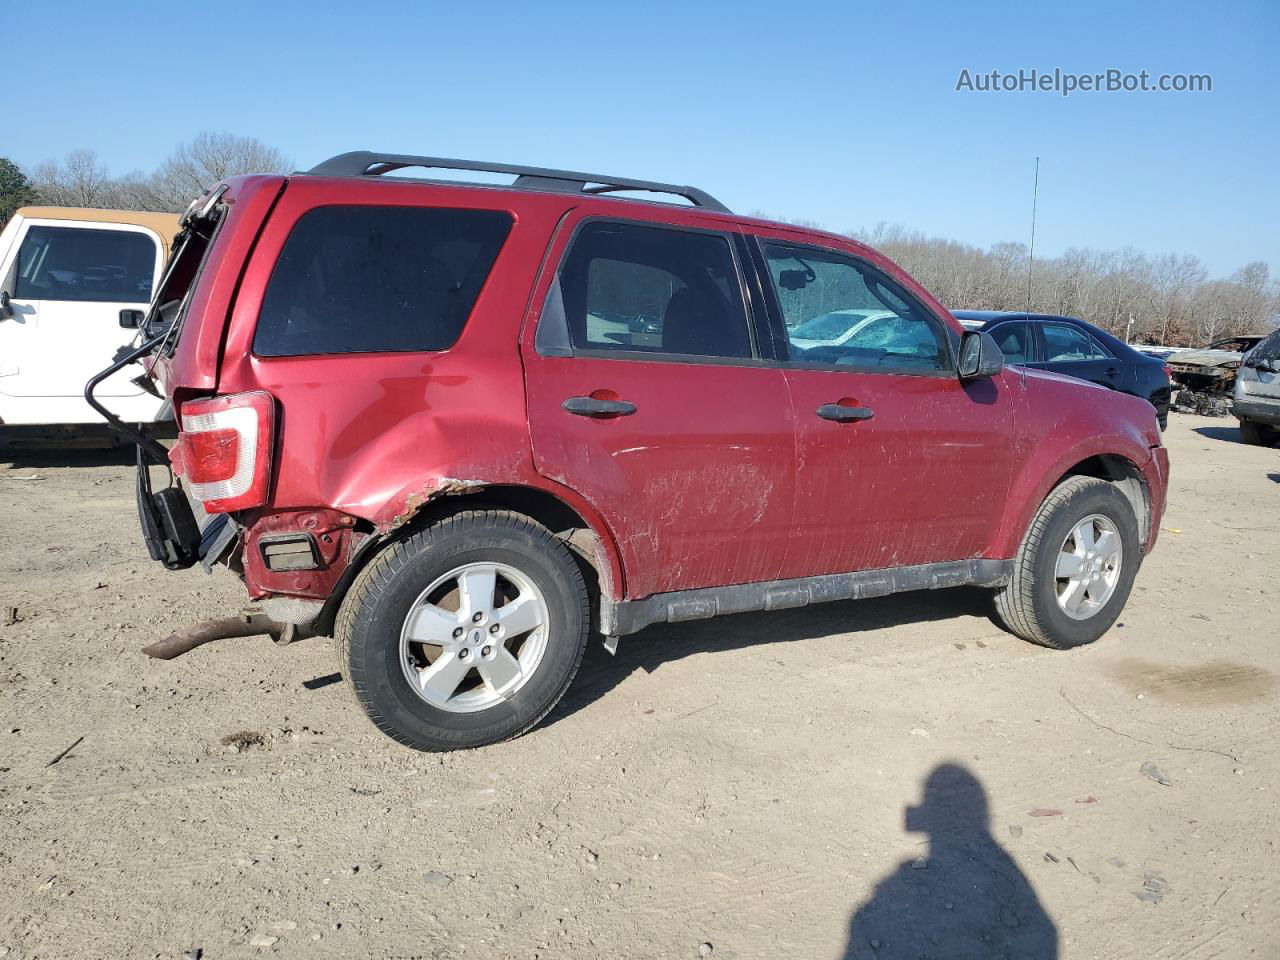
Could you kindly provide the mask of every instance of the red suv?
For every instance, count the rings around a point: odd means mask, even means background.
[[[301,175],[233,177],[191,205],[147,322],[143,355],[177,411],[181,432],[171,452],[141,437],[138,506],[151,556],[172,568],[222,562],[242,577],[251,598],[292,633],[337,636],[345,675],[374,724],[416,749],[460,749],[514,737],[536,724],[567,690],[592,629],[609,645],[649,624],[966,584],[993,588],[999,618],[1019,637],[1060,649],[1094,641],[1113,624],[1159,531],[1169,468],[1153,409],[1147,402],[1046,372],[1006,366],[988,334],[966,330],[931,295],[880,254],[843,236],[737,216],[700,189],[557,170],[361,152],[338,156]],[[409,166],[510,174],[502,186],[388,176]],[[151,463],[170,464],[184,487],[152,488]]]

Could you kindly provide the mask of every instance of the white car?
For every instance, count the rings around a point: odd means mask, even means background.
[[[177,215],[128,211],[28,206],[19,210],[0,233],[0,441],[19,442],[88,434],[104,426],[101,418],[83,399],[87,379],[110,364],[117,351],[135,339],[179,225]],[[127,423],[150,424],[167,417],[165,402],[131,382],[142,370],[132,364],[105,381],[97,395]]]
[[[842,345],[886,318],[896,318],[898,314],[883,310],[858,310],[850,309],[830,312],[811,318],[792,329],[789,334],[790,344],[803,349],[817,347]]]

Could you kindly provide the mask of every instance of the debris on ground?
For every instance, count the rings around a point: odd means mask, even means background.
[[[423,876],[424,882],[431,886],[442,888],[447,887],[453,882],[452,877],[441,872],[432,870],[426,872]]]
[[[4,626],[12,626],[23,621],[24,618],[20,616],[18,606],[12,606],[7,608],[4,622]]]
[[[1028,812],[1031,817],[1049,817],[1062,815],[1063,811],[1059,809],[1051,808],[1036,808]]]
[[[266,739],[260,732],[244,730],[221,737],[221,742],[224,747],[228,748],[227,752],[243,753],[254,747],[262,748],[266,746]]]
[[[46,767],[51,767],[58,763],[69,755],[74,748],[84,741],[85,737],[81,736],[57,755],[50,761],[46,765]]]
[[[1153,762],[1147,761],[1142,764],[1140,768],[1140,773],[1149,778],[1162,785],[1169,786],[1172,782],[1167,775]]]
[[[1159,903],[1170,889],[1168,882],[1160,875],[1149,872],[1144,874],[1143,889],[1135,893],[1136,897],[1142,901],[1154,904]]]

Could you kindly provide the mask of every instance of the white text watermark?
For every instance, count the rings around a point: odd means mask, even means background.
[[[1024,92],[1057,93],[1065,97],[1077,92],[1115,93],[1120,92],[1213,92],[1213,78],[1210,74],[1152,73],[1146,70],[1132,72],[1113,68],[1093,73],[1074,73],[1055,68],[1051,71],[1023,68],[1013,72],[998,71],[976,72],[963,68],[956,83],[955,92]]]

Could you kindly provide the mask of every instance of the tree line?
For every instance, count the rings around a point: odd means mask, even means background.
[[[1127,341],[1200,346],[1231,335],[1268,332],[1280,323],[1280,278],[1272,278],[1264,261],[1249,262],[1225,278],[1211,278],[1205,264],[1194,256],[1177,254],[1150,256],[1131,248],[1108,252],[1075,247],[1055,258],[1036,258],[1032,265],[1026,245],[1007,241],[984,248],[881,223],[874,228],[849,233],[895,260],[945,304],[954,309],[1028,310],[1083,318]],[[154,171],[112,176],[93,151],[82,150],[39,164],[27,175],[10,161],[0,157],[0,223],[6,222],[19,205],[34,204],[180,212],[209,185],[239,173],[287,172],[293,165],[281,152],[253,138],[207,131],[178,146]]]
[[[113,176],[92,150],[75,150],[60,160],[48,160],[35,166],[28,175],[7,159],[0,158],[0,223],[6,222],[18,207],[29,204],[170,212],[180,212],[207,187],[227,177],[241,174],[283,172],[291,169],[291,162],[279,151],[254,138],[220,132],[204,132],[179,146],[151,172],[136,171],[120,176]]]
[[[1193,255],[1169,254],[1152,257],[1129,247],[1114,252],[1072,247],[1059,257],[1031,259],[1027,245],[1007,241],[983,248],[883,223],[871,229],[849,231],[847,235],[871,246],[893,259],[950,309],[1026,311],[1076,317],[1091,322],[1127,342],[1179,346],[1202,346],[1230,336],[1268,333],[1280,324],[1280,278],[1273,278],[1264,261],[1249,262],[1225,278],[1211,278],[1205,264]],[[821,228],[816,222],[790,220],[798,225]]]

